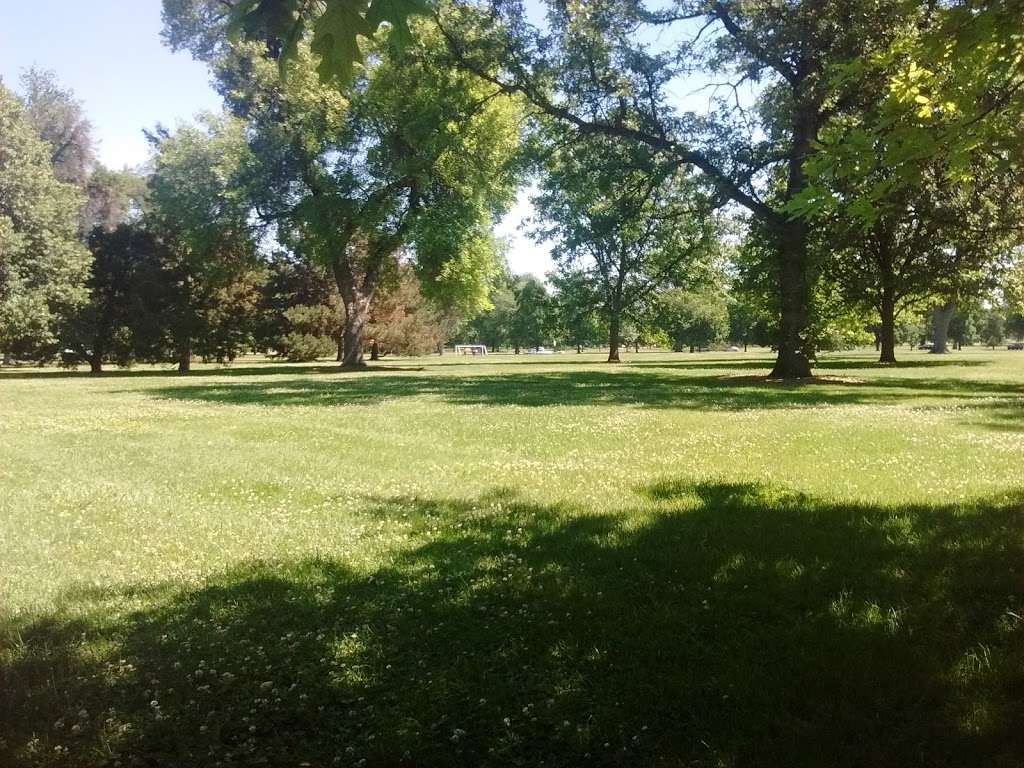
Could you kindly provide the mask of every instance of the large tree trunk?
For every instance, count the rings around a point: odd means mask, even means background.
[[[108,299],[107,308],[101,316],[93,338],[92,348],[89,359],[91,373],[96,374],[102,373],[102,367],[107,342],[111,335],[111,329],[113,325],[113,319],[109,310],[110,303]]]
[[[948,331],[951,319],[955,311],[956,305],[955,301],[951,300],[933,309],[933,346],[930,353],[940,354],[948,352]]]
[[[607,362],[612,363],[620,363],[620,319],[618,313],[614,312],[610,320],[609,327],[609,352]]]
[[[877,269],[879,282],[879,308],[880,324],[876,330],[877,348],[880,353],[879,362],[885,364],[896,364],[895,348],[896,285],[897,279],[893,255],[895,250],[894,234],[881,218],[875,225],[871,245],[871,253]]]
[[[3,354],[3,361],[2,365],[7,366],[12,366],[14,361],[12,353],[6,350]]]
[[[806,354],[804,336],[808,323],[808,307],[810,299],[810,291],[808,269],[807,236],[805,225],[800,222],[787,222],[781,226],[778,244],[779,258],[779,279],[780,319],[777,360],[768,378],[781,379],[809,378],[812,374],[810,362]]]
[[[178,351],[178,373],[189,373],[191,365],[192,349],[191,339],[186,339],[181,342]]]
[[[881,321],[880,326],[880,355],[879,362],[892,364],[897,362],[895,354],[896,345],[895,338],[895,299],[891,286],[883,285],[881,301],[879,308]]]
[[[364,330],[370,316],[370,307],[379,282],[380,270],[384,261],[390,254],[385,246],[380,246],[371,250],[369,245],[346,243],[334,260],[333,271],[343,304],[345,313],[342,337],[342,353],[341,368],[346,369],[360,369],[366,366],[364,359]],[[349,248],[366,248],[360,255],[364,256],[365,271],[359,279],[350,261]]]
[[[102,373],[102,369],[104,353],[104,336],[101,331],[94,336],[92,348],[89,356],[90,372],[96,374]]]
[[[780,316],[777,359],[769,378],[784,379],[809,378],[812,374],[805,335],[808,328],[812,278],[809,261],[807,225],[801,219],[775,218],[770,222],[775,232],[778,261]],[[794,94],[792,143],[787,161],[786,200],[792,200],[806,189],[807,181],[804,164],[813,153],[821,107],[809,93],[807,83],[802,77],[799,83],[794,83]]]
[[[351,300],[345,302],[345,322],[343,334],[343,350],[342,367],[348,369],[365,368],[364,353],[364,330],[369,317],[370,298],[362,295],[354,291],[355,294]]]
[[[191,275],[185,270],[183,277],[183,290],[182,313],[178,330],[178,339],[177,352],[179,373],[189,373],[191,365],[193,336],[196,324],[191,301],[192,291],[192,284]]]

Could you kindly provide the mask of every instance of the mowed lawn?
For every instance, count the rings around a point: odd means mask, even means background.
[[[103,376],[25,369],[0,371],[0,766],[1024,766],[1024,353],[970,350],[939,357],[904,350],[899,367],[878,368],[873,353],[823,355],[815,384],[785,385],[758,380],[770,367],[769,354],[635,354],[614,368],[595,355],[452,357],[386,361],[364,374],[341,373],[332,365],[292,366],[255,360],[185,375],[145,368]]]

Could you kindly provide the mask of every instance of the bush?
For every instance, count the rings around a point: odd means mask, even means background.
[[[337,351],[337,342],[331,338],[304,333],[293,332],[286,335],[284,339],[287,359],[292,362],[307,362],[326,357],[333,357]]]

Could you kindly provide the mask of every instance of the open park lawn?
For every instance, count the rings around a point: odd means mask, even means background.
[[[25,766],[1024,766],[1024,354],[998,350],[935,355],[903,351],[903,364],[881,369],[871,353],[825,355],[813,384],[764,383],[768,353],[631,355],[622,366],[606,366],[597,355],[453,357],[385,361],[366,373],[341,373],[332,365],[292,366],[253,359],[225,368],[202,366],[186,377],[148,367],[100,376],[25,368],[0,372],[0,766]]]

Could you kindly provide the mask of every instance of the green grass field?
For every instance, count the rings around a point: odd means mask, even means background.
[[[201,367],[186,378],[151,368],[103,375],[20,369],[0,373],[0,766],[1024,766],[1024,353],[967,351],[939,358],[905,350],[899,367],[879,368],[870,353],[825,355],[816,384],[764,384],[769,355],[635,355],[613,368],[592,356],[395,359],[363,374],[339,373],[333,365],[299,366],[243,361],[230,368]]]

